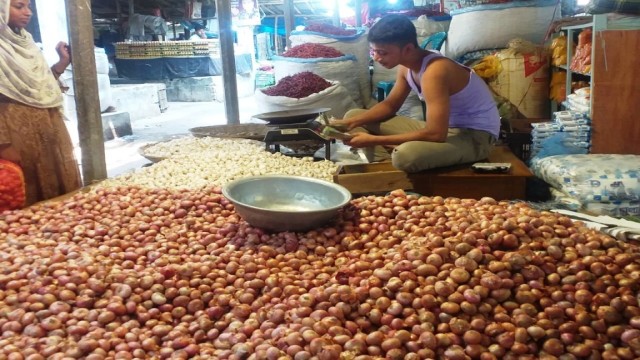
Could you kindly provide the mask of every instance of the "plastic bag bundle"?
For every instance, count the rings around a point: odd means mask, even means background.
[[[494,77],[502,71],[502,65],[500,60],[497,56],[493,55],[486,56],[479,62],[473,66],[473,70],[477,75],[486,80],[490,79]]]
[[[591,67],[592,39],[592,28],[587,28],[578,35],[578,44],[576,48],[574,57],[573,57],[571,62],[570,69],[577,72],[586,73],[590,73]]]
[[[588,87],[584,87],[575,90],[572,94],[568,95],[566,101],[566,106],[569,110],[589,116],[591,107],[590,88]]]
[[[551,73],[550,88],[550,98],[558,103],[560,103],[566,100],[566,78],[567,74],[563,71],[556,71]]]
[[[562,31],[558,37],[553,40],[550,47],[552,60],[552,64],[555,66],[559,66],[567,64],[567,40],[565,35]]]
[[[542,158],[555,155],[568,154],[588,154],[591,144],[591,130],[590,119],[585,117],[583,113],[571,111],[559,111],[553,113],[553,121],[537,123],[532,124],[532,143],[531,150],[532,158]]]

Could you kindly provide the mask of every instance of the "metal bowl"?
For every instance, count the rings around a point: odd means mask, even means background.
[[[324,225],[334,218],[338,213],[351,199],[351,193],[343,186],[327,181],[311,178],[294,176],[274,175],[248,177],[233,181],[222,187],[223,195],[231,201],[242,218],[253,226],[277,232],[286,231],[304,231],[313,229]]]

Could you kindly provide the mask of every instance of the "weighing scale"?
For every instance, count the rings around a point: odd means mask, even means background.
[[[264,113],[252,116],[258,119],[268,122],[268,129],[264,139],[266,150],[272,152],[281,152],[281,146],[308,144],[312,145],[323,144],[325,147],[325,159],[330,160],[330,155],[331,143],[336,140],[326,138],[319,134],[319,122],[315,121],[319,116],[323,116],[325,112],[330,110],[330,108],[309,108],[305,109],[299,109]],[[285,154],[292,156],[313,156],[313,154],[303,153],[297,153],[293,154]]]

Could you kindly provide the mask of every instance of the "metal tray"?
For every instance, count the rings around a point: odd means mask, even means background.
[[[155,156],[147,154],[147,148],[148,148],[159,143],[157,142],[154,143],[150,143],[143,146],[138,149],[138,153],[145,158],[150,161],[154,163],[164,160],[166,157]]]
[[[189,129],[193,136],[198,137],[207,137],[230,138],[239,138],[255,140],[263,140],[268,130],[267,126],[264,124],[255,124],[252,123],[248,124],[222,125],[198,127]]]
[[[261,120],[266,121],[270,124],[291,124],[304,122],[312,119],[324,112],[331,110],[330,108],[306,108],[304,109],[297,109],[280,111],[270,112],[254,115],[253,117]]]

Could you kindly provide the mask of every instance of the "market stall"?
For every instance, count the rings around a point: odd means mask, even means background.
[[[218,76],[223,74],[221,58],[208,56],[206,57],[174,58],[168,57],[149,59],[116,59],[115,62],[118,70],[118,74],[129,79],[142,80],[159,80],[181,78],[209,76]],[[238,74],[243,74],[250,73],[252,68],[251,58],[251,54],[235,54],[236,70]]]
[[[511,174],[472,174],[469,168],[440,169],[409,176],[382,162],[382,173],[349,171],[328,160],[291,156],[267,149],[263,140],[186,136],[145,146],[140,152],[154,163],[137,171],[99,182],[74,193],[21,209],[0,212],[0,359],[188,359],[422,359],[640,359],[640,243],[634,238],[615,237],[594,229],[583,222],[510,196],[502,200],[467,191],[518,188],[510,193],[522,195],[526,178],[531,175],[520,160]],[[354,101],[339,81],[308,71],[283,75],[274,86],[259,91],[266,113],[285,112],[311,105],[318,107],[311,118],[328,111],[344,112]],[[545,174],[559,173],[559,185],[589,185],[598,198],[637,200],[638,159],[629,161],[635,166],[621,175],[621,160],[607,155],[596,167],[612,177],[592,179],[593,168],[566,181],[581,164],[563,162],[547,165]],[[21,200],[19,167],[0,163],[0,189]],[[309,226],[313,210],[299,208],[304,203],[326,208],[325,199],[332,196],[328,188],[340,194],[331,217]],[[266,140],[263,130],[283,135],[299,132],[301,123],[292,121],[292,127],[249,128],[246,134]],[[252,192],[245,198],[230,190],[236,185],[269,177],[285,182],[270,186],[247,185]],[[506,147],[499,147],[502,156],[488,158],[495,163],[515,158]],[[261,224],[241,211],[243,202],[260,215]],[[302,184],[324,184],[321,190],[306,188]],[[345,186],[364,189],[362,196]],[[144,50],[144,56],[165,55]]]
[[[116,44],[116,57],[115,62],[119,75],[130,79],[141,80],[157,80],[222,75],[223,71],[219,48],[219,42],[215,40],[204,40],[200,41],[178,41],[156,42],[124,42]],[[251,54],[235,54],[236,73],[241,74],[251,73],[252,69],[252,63]]]

